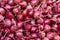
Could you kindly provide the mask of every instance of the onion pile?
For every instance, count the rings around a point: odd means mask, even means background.
[[[58,0],[0,0],[0,40],[60,40],[60,1]]]

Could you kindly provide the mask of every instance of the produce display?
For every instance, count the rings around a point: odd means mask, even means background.
[[[0,40],[60,40],[60,0],[0,0]]]

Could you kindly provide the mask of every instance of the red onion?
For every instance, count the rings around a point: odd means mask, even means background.
[[[47,32],[49,32],[51,28],[47,23],[44,27],[44,31]]]
[[[26,8],[22,13],[23,16],[27,16],[28,12],[28,10]]]
[[[54,40],[60,40],[60,36],[59,35],[55,35],[54,38]]]
[[[11,38],[7,37],[3,40],[11,40]]]
[[[38,33],[38,35],[40,38],[44,38],[46,35],[44,31],[42,31]],[[39,34],[40,34],[40,35],[39,36]]]
[[[15,26],[11,26],[11,29],[9,29],[13,32],[17,31],[18,28]]]
[[[5,18],[4,23],[6,27],[10,27],[11,25],[11,20],[10,19],[6,19]]]
[[[33,25],[35,25],[35,20],[32,20],[31,23]]]
[[[19,3],[22,7],[26,7],[27,6],[27,2],[25,1],[23,1]]]
[[[50,39],[46,37],[42,40],[48,40]]]
[[[40,13],[41,12],[37,11],[34,13],[34,18],[38,19],[40,17]]]
[[[31,30],[31,32],[36,32],[37,28],[38,27],[32,27]]]
[[[6,15],[6,18],[10,19],[14,18],[13,14],[10,12],[6,12],[5,17]]]
[[[7,28],[6,27],[5,32],[8,34],[10,34],[10,30]]]
[[[7,10],[11,10],[12,8],[13,7],[8,4],[6,4],[4,8]]]
[[[0,17],[0,22],[4,20],[4,18],[1,14]]]
[[[28,3],[27,8],[28,10],[32,10],[33,8],[30,3]]]
[[[12,34],[9,34],[9,37],[12,38],[14,37],[14,34],[10,33]]]
[[[8,3],[10,5],[14,5],[14,0],[9,0]]]
[[[23,35],[24,34],[20,32],[16,32],[16,36],[18,37],[22,37]]]
[[[16,26],[17,24],[17,28],[22,28],[23,27],[23,23],[21,22],[17,22]]]
[[[32,6],[36,6],[37,5],[39,1],[37,0],[32,0],[31,3]]]
[[[45,21],[41,18],[37,20],[38,25],[39,24],[43,24],[43,21]]]
[[[14,0],[14,3],[18,4],[22,1],[24,0]]]
[[[4,8],[0,8],[0,14],[3,14],[1,15],[5,14],[5,9]]]
[[[25,24],[24,27],[25,25],[24,29],[26,30],[30,30],[32,26],[29,24]]]
[[[16,15],[17,22],[18,21],[24,20],[23,19],[23,15],[20,14]]]
[[[36,38],[37,36],[37,34],[36,33],[32,33],[31,36],[31,38]]]
[[[54,32],[48,32],[47,34],[47,38],[52,39],[54,36],[55,35],[57,34]]]
[[[20,6],[16,5],[13,10],[13,13],[16,14],[20,13]]]

